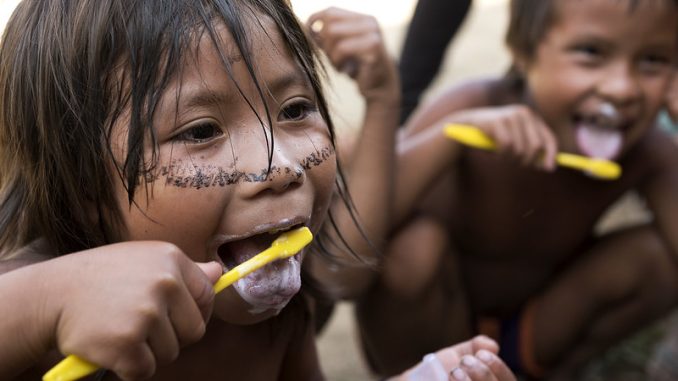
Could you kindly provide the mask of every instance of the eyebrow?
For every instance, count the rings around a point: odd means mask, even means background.
[[[201,89],[192,94],[189,93],[186,101],[182,106],[183,113],[195,108],[206,107],[211,107],[218,106],[231,100],[235,94],[228,94],[224,92],[205,89]],[[281,76],[277,77],[268,83],[265,88],[272,94],[277,94],[283,91],[290,86],[301,86],[310,89],[310,84],[306,77],[296,71],[291,71]]]
[[[277,77],[268,83],[267,88],[272,94],[277,94],[283,91],[287,88],[293,86],[299,86],[310,89],[310,82],[306,76],[302,74],[300,70],[292,70],[294,71],[289,71],[280,76]]]
[[[183,104],[181,108],[183,109],[182,113],[186,112],[195,108],[217,106],[226,102],[233,97],[223,92],[209,90],[207,89],[202,89],[192,94],[187,97],[187,101]]]

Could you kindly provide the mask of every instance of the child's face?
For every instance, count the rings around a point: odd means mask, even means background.
[[[664,103],[667,89],[673,73],[672,64],[676,58],[678,15],[675,5],[668,1],[639,1],[636,8],[631,9],[631,1],[607,0],[591,0],[581,1],[561,0],[556,3],[556,16],[553,24],[537,47],[532,59],[516,58],[524,69],[528,88],[528,97],[557,136],[561,150],[610,159],[617,158],[637,142],[653,125],[657,113]]]
[[[128,207],[126,192],[121,183],[118,192],[127,228],[126,240],[160,240],[174,243],[195,261],[218,261],[231,268],[265,249],[283,231],[303,225],[317,233],[327,211],[335,180],[336,164],[328,126],[316,108],[316,97],[306,76],[288,52],[273,22],[266,17],[259,21],[268,29],[268,35],[251,23],[249,37],[252,41],[252,58],[272,120],[274,137],[271,173],[266,177],[268,165],[267,138],[252,107],[266,124],[266,110],[241,56],[225,26],[218,26],[222,52],[231,63],[234,77],[243,94],[226,72],[217,52],[206,32],[201,39],[197,55],[187,59],[178,76],[164,94],[153,123],[158,136],[158,166],[146,188],[140,185],[135,194],[137,206]],[[300,288],[300,265],[302,253],[290,259],[278,261],[252,274],[220,294],[215,310],[223,320],[242,322],[257,321],[279,311]],[[127,119],[117,123],[117,142],[124,142],[127,135]],[[218,303],[225,298],[230,301],[228,310],[219,314]],[[123,151],[119,146],[118,160],[122,159]],[[150,161],[150,147],[146,150]]]

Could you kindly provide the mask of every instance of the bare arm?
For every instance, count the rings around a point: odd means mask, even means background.
[[[24,267],[15,271],[0,275],[0,312],[3,317],[0,321],[0,332],[3,338],[0,342],[0,379],[10,379],[37,362],[47,353],[55,340],[53,328],[56,320],[55,311],[45,308],[45,269],[39,265]]]
[[[676,196],[678,192],[678,147],[670,141],[666,135],[656,130],[646,144],[651,146],[652,155],[654,160],[651,171],[641,187],[640,191],[647,201],[650,208],[653,213],[656,226],[667,244],[674,263],[678,266],[678,200]]]
[[[394,219],[394,224],[398,224],[408,216],[428,189],[451,167],[455,165],[463,148],[457,143],[448,139],[442,131],[448,123],[468,124],[478,127],[495,140],[499,152],[507,154],[527,165],[532,165],[541,170],[552,171],[555,167],[555,157],[557,149],[557,142],[551,131],[539,117],[525,105],[517,104],[496,105],[491,102],[492,98],[512,99],[509,94],[500,94],[500,81],[474,81],[451,89],[435,101],[425,106],[411,119],[411,123],[399,138],[397,145],[397,170]]]
[[[64,354],[75,354],[113,371],[123,379],[144,378],[153,374],[157,365],[167,363],[175,359],[180,347],[198,340],[204,333],[206,319],[210,315],[214,296],[212,285],[222,272],[218,263],[198,264],[191,261],[175,246],[167,243],[150,241],[137,241],[110,245],[82,252],[71,254],[23,267],[0,275],[0,307],[3,317],[0,324],[0,379],[9,379],[40,361],[50,350],[57,349]]]
[[[319,44],[335,67],[353,77],[366,103],[366,109],[362,128],[355,142],[340,159],[346,173],[346,186],[354,203],[356,215],[367,238],[356,224],[343,200],[338,196],[331,207],[331,214],[342,237],[357,255],[367,261],[377,262],[377,250],[381,249],[390,227],[394,166],[394,141],[399,115],[399,84],[394,64],[385,49],[379,26],[374,18],[335,8],[331,8],[311,16],[309,23]],[[349,298],[359,295],[373,277],[374,271],[361,260],[354,258],[340,242],[340,238],[330,223],[326,223],[323,233],[337,244],[326,244],[325,248],[346,264],[335,266],[317,255],[307,258],[306,264],[334,298]]]

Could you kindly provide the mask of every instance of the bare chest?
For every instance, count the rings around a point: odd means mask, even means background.
[[[447,207],[445,219],[449,227],[452,240],[462,253],[469,253],[476,257],[517,260],[521,258],[532,261],[557,261],[577,250],[592,236],[594,227],[604,212],[630,188],[629,181],[606,182],[590,178],[581,173],[560,169],[553,173],[545,173],[508,161],[497,160],[495,156],[481,153],[468,158],[455,174],[447,179],[445,195],[438,196]]]

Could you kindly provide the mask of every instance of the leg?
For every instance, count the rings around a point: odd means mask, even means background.
[[[654,229],[648,226],[629,229],[611,234],[603,238],[587,253],[556,279],[552,286],[539,296],[533,303],[533,345],[536,363],[546,368],[554,369],[554,379],[572,379],[574,373],[591,358],[638,329],[669,312],[677,301],[678,272],[663,242]]]
[[[454,258],[447,253],[447,233],[436,221],[421,216],[401,230],[390,243],[382,274],[374,287],[358,302],[356,310],[363,346],[371,366],[376,373],[385,376],[401,372],[419,362],[424,355],[471,336],[470,321],[465,298],[460,286],[461,281]]]
[[[402,100],[401,124],[406,120],[417,105],[421,95],[428,86],[438,71],[447,46],[456,33],[470,8],[471,0],[419,0],[416,7],[411,23],[408,29],[400,59],[399,68],[403,93]]]

